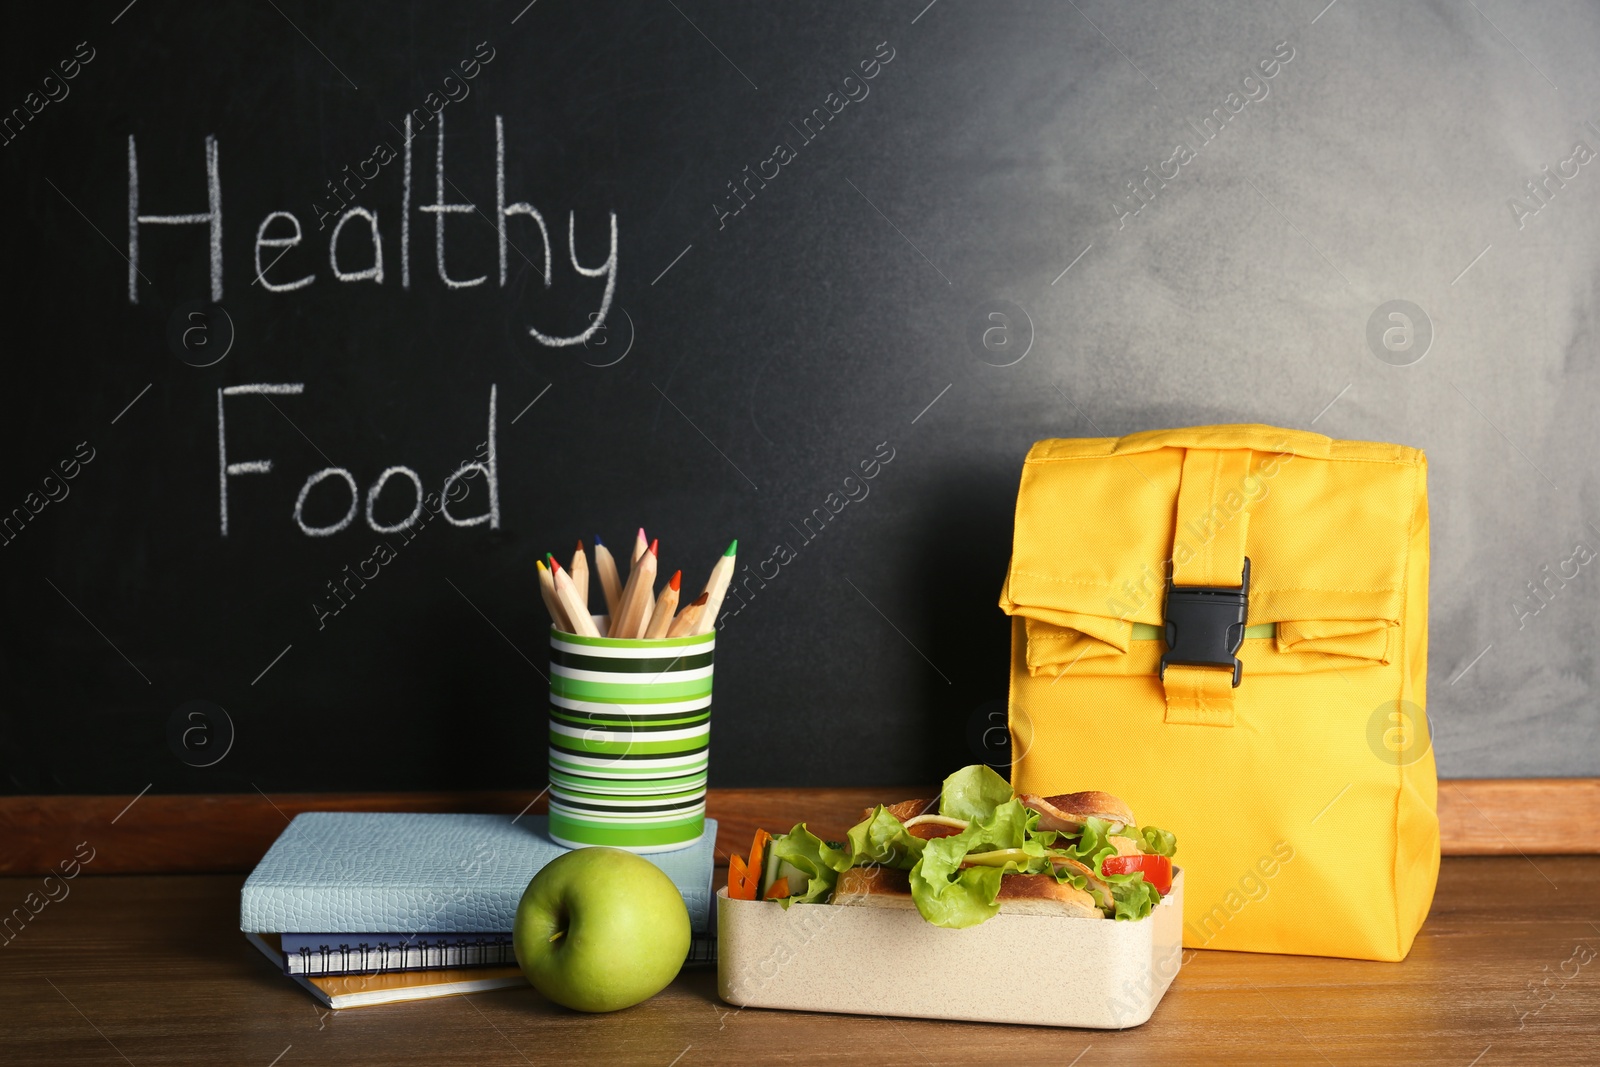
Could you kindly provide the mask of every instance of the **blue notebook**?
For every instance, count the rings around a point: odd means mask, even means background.
[[[370,931],[411,934],[509,933],[522,892],[541,866],[570,850],[547,838],[544,817],[465,814],[316,812],[297,815],[248,878],[241,893],[241,931],[259,933]],[[707,818],[703,837],[685,849],[643,856],[667,873],[683,894],[695,933],[708,930],[717,821]]]

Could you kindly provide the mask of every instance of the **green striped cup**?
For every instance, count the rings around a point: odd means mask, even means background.
[[[715,634],[652,640],[596,638],[565,633],[552,627],[550,661],[550,749],[548,829],[553,840],[566,847],[613,846],[640,854],[684,848],[703,835]]]

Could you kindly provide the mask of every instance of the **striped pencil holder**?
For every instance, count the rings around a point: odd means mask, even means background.
[[[550,746],[548,830],[553,840],[566,847],[611,846],[638,853],[662,852],[685,847],[701,837],[704,827],[715,632],[687,637],[649,640],[598,638],[567,634],[552,627],[550,661]]]

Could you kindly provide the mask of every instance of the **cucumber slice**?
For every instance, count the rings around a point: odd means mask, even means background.
[[[779,867],[788,865],[783,863],[769,841],[766,859],[760,881],[758,899],[762,900],[766,899],[768,891],[780,876]]]
[[[774,854],[769,845],[769,850],[761,877],[758,899],[766,899],[769,891],[774,884],[781,879],[787,879],[791,895],[799,895],[805,892],[810,883],[810,876],[804,871]]]
[[[785,861],[781,863],[778,872],[778,878],[787,879],[791,894],[796,896],[804,894],[809,886],[810,876],[802,870]]]

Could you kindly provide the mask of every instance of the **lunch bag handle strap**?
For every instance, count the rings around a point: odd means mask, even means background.
[[[1241,684],[1241,667],[1236,655],[1247,621],[1249,562],[1244,553],[1249,516],[1246,486],[1251,470],[1251,449],[1187,449],[1182,466],[1175,518],[1171,572],[1163,614],[1167,652],[1162,658],[1161,679],[1166,699],[1166,723],[1229,727],[1234,725],[1234,688]]]

